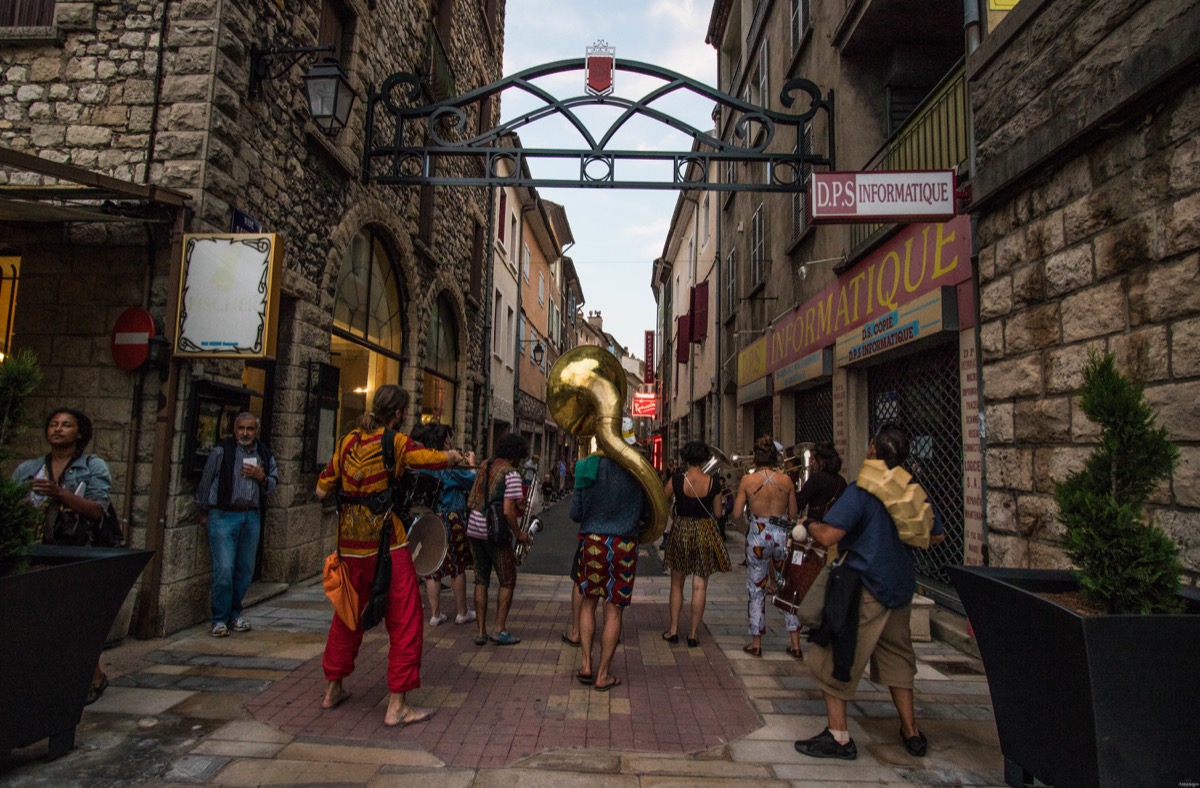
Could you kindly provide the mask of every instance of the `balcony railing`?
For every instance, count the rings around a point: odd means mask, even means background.
[[[905,123],[863,167],[862,171],[912,170],[957,170],[968,157],[968,114],[964,66],[961,61],[922,102]],[[851,257],[856,256],[871,247],[893,228],[895,224],[851,224]]]
[[[457,95],[454,74],[449,61],[448,54],[435,25],[431,23],[428,29],[428,48],[425,79],[425,86],[433,101],[440,101]]]

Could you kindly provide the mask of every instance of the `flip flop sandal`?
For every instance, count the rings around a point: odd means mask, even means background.
[[[594,680],[593,676],[590,674],[586,674],[582,672],[577,672],[576,677],[579,682],[584,685],[592,685]]]
[[[621,679],[614,678],[612,682],[604,686],[596,685],[594,687],[595,691],[600,692],[607,692],[616,687],[621,685],[622,683]]]
[[[488,635],[477,635],[473,641],[476,646],[482,646],[487,644],[488,640]]]
[[[581,641],[577,640],[572,640],[566,633],[562,633],[561,638],[562,642],[572,647],[576,647],[577,648],[581,646]]]
[[[762,657],[761,647],[756,647],[751,644],[748,644],[743,647],[743,652],[753,657],[760,658]]]
[[[426,722],[433,717],[437,709],[415,709],[415,707],[409,707],[409,711],[416,711],[416,716],[411,719],[402,719],[395,723],[384,722],[385,727],[405,727]]]

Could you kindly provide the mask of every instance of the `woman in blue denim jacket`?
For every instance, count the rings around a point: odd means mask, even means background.
[[[104,460],[93,454],[84,454],[93,434],[92,422],[83,412],[69,408],[59,408],[50,412],[43,431],[49,447],[48,454],[20,463],[11,478],[31,484],[31,501],[45,509],[46,515],[39,527],[38,540],[47,543],[54,543],[53,527],[59,511],[70,510],[82,518],[98,524],[108,507],[112,481],[109,469]],[[87,703],[93,702],[107,688],[108,680],[103,670],[97,665]]]

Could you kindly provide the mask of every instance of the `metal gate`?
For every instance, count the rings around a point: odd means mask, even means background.
[[[795,419],[795,443],[808,442],[826,442],[833,443],[834,438],[833,423],[833,408],[832,385],[824,384],[794,395]]]
[[[929,550],[914,550],[917,574],[922,585],[940,601],[954,599],[945,567],[964,563],[963,503],[963,461],[959,369],[955,343],[949,342],[870,369],[868,375],[869,417],[870,433],[874,434],[885,423],[894,422],[909,432],[912,442],[910,456],[904,466],[926,490],[946,531],[946,540]]]

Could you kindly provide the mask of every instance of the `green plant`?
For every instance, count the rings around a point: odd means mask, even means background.
[[[1181,609],[1177,594],[1182,570],[1176,546],[1166,534],[1146,521],[1145,504],[1152,491],[1171,474],[1178,460],[1178,449],[1169,439],[1165,429],[1155,426],[1154,414],[1145,399],[1142,386],[1117,371],[1113,355],[1093,356],[1084,372],[1081,405],[1086,416],[1100,427],[1100,441],[1084,467],[1055,488],[1060,518],[1067,530],[1064,546],[1074,565],[1083,598],[1111,613],[1168,613]]]
[[[37,522],[41,514],[28,500],[28,484],[12,480],[8,475],[0,475],[0,576],[21,569],[33,540]],[[19,351],[0,362],[0,463],[10,458],[9,443],[25,429],[24,401],[43,380],[35,355],[29,351]]]

